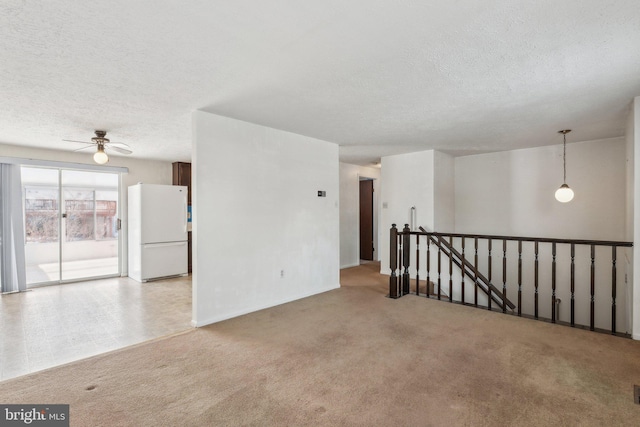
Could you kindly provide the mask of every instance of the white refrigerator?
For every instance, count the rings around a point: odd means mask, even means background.
[[[128,274],[132,279],[142,282],[158,278],[188,274],[187,219],[187,197],[188,187],[182,186],[143,184],[138,184],[128,187]]]

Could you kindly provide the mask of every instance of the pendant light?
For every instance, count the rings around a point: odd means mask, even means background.
[[[572,200],[574,196],[574,192],[566,183],[566,134],[572,131],[569,129],[559,131],[557,132],[563,134],[563,168],[564,172],[563,179],[563,183],[560,187],[555,193],[555,197],[559,202],[566,203]]]

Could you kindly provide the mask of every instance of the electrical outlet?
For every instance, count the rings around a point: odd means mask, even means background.
[[[280,273],[280,277],[283,278],[284,276],[284,270],[281,270]]]

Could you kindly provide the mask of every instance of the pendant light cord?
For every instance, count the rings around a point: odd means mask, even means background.
[[[566,185],[566,134],[572,131],[569,129],[564,129],[566,130],[561,130],[557,132],[563,134],[563,185]]]
[[[564,139],[563,146],[563,168],[564,172],[563,179],[563,183],[566,184],[566,133],[564,133],[563,136],[563,141]]]

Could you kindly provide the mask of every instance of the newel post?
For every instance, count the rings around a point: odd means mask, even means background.
[[[398,231],[396,227],[396,224],[392,224],[390,231],[390,243],[389,247],[390,251],[390,263],[391,275],[389,281],[389,297],[396,299],[400,297],[398,294],[398,278],[396,274],[396,271],[398,267]]]
[[[403,265],[404,271],[402,275],[402,295],[410,294],[410,277],[409,273],[410,257],[411,253],[410,248],[410,237],[411,237],[409,225],[405,223],[405,226],[402,232],[403,234],[403,241],[402,245],[403,249]]]

